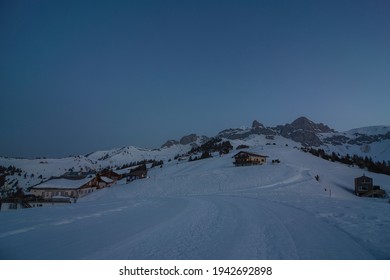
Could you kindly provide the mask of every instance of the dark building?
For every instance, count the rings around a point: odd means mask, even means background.
[[[376,197],[384,197],[386,193],[378,186],[374,186],[373,183],[373,179],[364,175],[363,176],[355,178],[355,193],[357,196]]]
[[[266,163],[266,160],[268,156],[260,155],[254,153],[250,153],[245,151],[242,151],[233,156],[234,160],[235,158],[234,164],[237,166],[257,165],[260,165]]]

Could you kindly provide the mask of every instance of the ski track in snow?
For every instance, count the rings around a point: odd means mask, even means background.
[[[26,227],[28,228],[23,228],[15,230],[14,230],[0,234],[0,238],[1,238],[14,235],[24,233],[30,231],[31,231],[37,228],[38,227]]]
[[[108,246],[93,254],[85,257],[87,259],[121,259],[125,255],[125,259],[271,259],[374,259],[372,255],[343,232],[316,218],[300,210],[284,205],[277,205],[273,202],[250,198],[225,196],[207,196],[179,198],[186,201],[186,210],[156,227],[144,229],[142,233],[127,238],[115,244]],[[309,223],[310,227],[305,226]]]

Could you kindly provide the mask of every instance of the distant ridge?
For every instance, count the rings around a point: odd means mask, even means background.
[[[256,135],[275,136],[280,136],[294,141],[306,147],[319,147],[328,148],[328,150],[334,150],[330,146],[349,144],[355,145],[365,145],[390,139],[390,126],[376,126],[352,129],[346,132],[338,132],[327,125],[322,123],[317,123],[304,116],[302,116],[289,123],[282,125],[278,125],[275,127],[267,127],[262,123],[257,120],[253,120],[251,127],[243,128],[230,128],[220,131],[215,137],[231,140],[245,140]],[[167,148],[176,145],[185,145],[189,144],[193,146],[201,145],[210,138],[205,136],[200,137],[195,134],[191,134],[182,137],[180,141],[174,140],[169,140],[160,147]]]

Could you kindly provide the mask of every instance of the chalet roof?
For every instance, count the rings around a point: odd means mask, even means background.
[[[113,181],[113,180],[107,177],[103,176],[100,177],[100,178],[103,182],[108,183],[112,183]]]
[[[372,178],[367,176],[364,174],[362,175],[364,176],[357,177],[354,179],[365,179],[366,178],[367,179],[371,179],[372,181]]]
[[[268,157],[268,156],[256,154],[254,153],[243,151],[241,151],[239,152],[233,156],[233,158],[237,157],[239,155],[244,154],[250,156],[256,157],[260,157],[264,158]]]
[[[104,171],[100,173],[100,174],[104,176],[107,175],[112,175],[117,176],[122,175],[117,171],[119,170],[114,171],[110,170],[108,171]]]
[[[116,173],[119,175],[123,175],[128,173],[135,167],[129,168],[131,167],[123,169],[117,170],[115,170],[115,174]]]
[[[32,189],[78,189],[89,182],[95,178],[93,177],[89,177],[81,179],[75,180],[74,180],[62,178],[56,179],[52,179],[37,185],[31,188]]]

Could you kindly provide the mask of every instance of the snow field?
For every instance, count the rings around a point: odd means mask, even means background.
[[[268,163],[262,166],[233,167],[233,152],[227,155],[194,162],[167,163],[161,168],[151,168],[147,179],[127,183],[123,182],[80,199],[76,204],[45,209],[28,209],[0,214],[0,258],[7,259],[390,259],[390,228],[389,205],[386,199],[360,198],[353,195],[353,178],[362,175],[362,170],[323,160],[284,145],[255,147],[251,151],[270,156]],[[389,193],[390,180],[389,176],[365,173]],[[281,159],[281,164],[271,164],[272,159]],[[313,177],[318,174],[320,178],[318,183]]]

